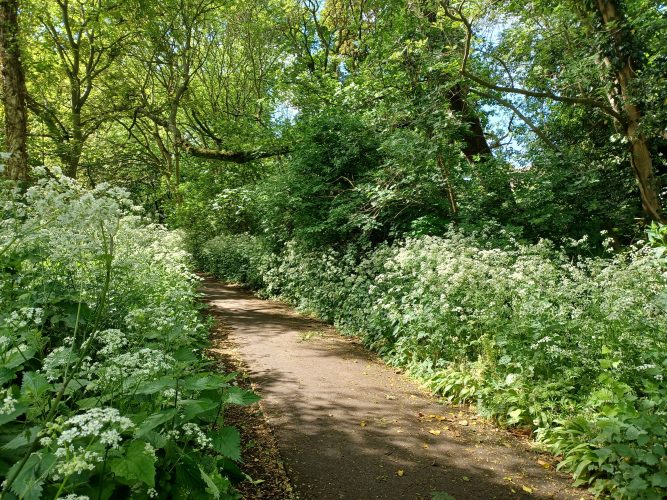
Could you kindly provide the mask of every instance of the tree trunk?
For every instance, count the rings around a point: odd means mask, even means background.
[[[5,117],[5,136],[7,152],[11,153],[11,157],[7,161],[5,167],[5,176],[12,180],[26,181],[29,176],[27,157],[27,121],[26,92],[25,78],[20,58],[20,50],[18,36],[18,0],[0,0],[0,60],[2,64],[3,94]]]
[[[646,213],[653,219],[659,221],[665,221],[659,196],[659,187],[656,179],[650,147],[649,140],[640,130],[642,115],[640,108],[633,102],[630,93],[631,84],[635,78],[634,63],[631,53],[631,49],[633,45],[632,33],[625,24],[624,17],[616,0],[597,0],[598,10],[604,25],[609,31],[615,62],[608,55],[604,59],[607,66],[613,73],[615,78],[615,88],[609,97],[612,107],[626,119],[621,128],[630,146],[630,159],[632,168],[639,186],[641,202]]]
[[[77,109],[80,108],[79,103],[73,100],[72,107],[71,123],[72,125],[72,135],[69,141],[67,153],[67,162],[65,166],[65,175],[74,179],[77,177],[80,160],[83,148],[83,132],[81,124],[81,112]]]
[[[463,152],[470,162],[474,162],[477,157],[482,159],[492,157],[492,151],[488,143],[478,112],[470,107],[466,99],[466,90],[459,84],[455,84],[453,88],[449,91],[448,99],[451,109],[459,114],[468,128],[463,138],[465,146]]]

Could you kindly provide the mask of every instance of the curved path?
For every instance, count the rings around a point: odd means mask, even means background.
[[[206,279],[203,289],[209,304],[218,311],[231,330],[229,339],[250,370],[249,374],[263,399],[262,404],[295,490],[301,499],[435,499],[580,498],[586,495],[580,490],[570,489],[568,478],[554,471],[551,458],[532,452],[525,441],[476,419],[466,408],[440,404],[410,380],[382,362],[352,339],[341,336],[328,326],[297,314],[287,305],[274,301],[261,300],[241,288]]]

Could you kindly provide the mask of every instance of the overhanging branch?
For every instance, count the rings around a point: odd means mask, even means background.
[[[222,161],[239,164],[248,163],[252,161],[283,155],[291,152],[291,148],[281,145],[268,149],[260,149],[240,151],[236,151],[220,149],[210,149],[193,144],[182,136],[180,130],[176,129],[176,137],[173,138],[174,142],[183,152],[192,156],[205,159]],[[137,109],[137,113],[145,116],[150,119],[157,125],[170,130],[174,128],[169,122],[158,115],[141,107]]]
[[[620,123],[624,123],[624,117],[605,102],[597,100],[593,98],[576,96],[573,97],[556,94],[550,91],[534,91],[512,86],[507,86],[497,85],[474,74],[468,71],[468,62],[470,58],[473,35],[473,28],[472,21],[467,18],[463,12],[463,2],[454,9],[449,0],[441,0],[441,4],[444,10],[444,15],[453,21],[460,23],[464,26],[466,34],[464,46],[464,52],[460,69],[461,75],[478,84],[490,90],[505,93],[509,93],[573,104],[577,104],[597,108],[615,119]]]
[[[257,160],[283,155],[291,152],[290,148],[280,146],[274,149],[262,150],[233,151],[214,149],[210,149],[196,146],[182,139],[181,144],[183,151],[192,156],[205,159],[222,161],[241,164]]]

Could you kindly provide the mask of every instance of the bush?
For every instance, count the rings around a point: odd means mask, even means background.
[[[244,284],[257,289],[264,285],[262,273],[266,252],[262,240],[253,236],[241,234],[239,235],[221,235],[211,239],[204,244],[198,256],[198,263],[200,267],[218,278],[228,282]]]
[[[480,412],[504,424],[534,428],[536,437],[555,454],[565,456],[561,466],[573,472],[577,482],[593,482],[596,489],[622,497],[660,498],[667,494],[667,383],[667,336],[667,273],[664,263],[648,245],[606,258],[572,258],[545,240],[533,245],[518,244],[510,234],[495,234],[495,241],[507,241],[501,247],[484,244],[482,235],[467,236],[453,229],[444,237],[417,237],[392,245],[381,245],[360,259],[358,249],[311,252],[290,243],[271,267],[252,271],[263,275],[264,289],[330,321],[348,333],[360,335],[366,344],[395,365],[405,367],[429,384],[434,391],[457,401],[474,401]],[[664,235],[655,234],[651,239],[664,242]]]
[[[189,257],[181,248],[180,236],[141,219],[124,191],[103,185],[89,192],[67,178],[40,181],[24,194],[4,188],[0,234],[0,473],[3,482],[3,498],[216,497],[237,498],[231,482],[244,476],[235,463],[239,458],[239,434],[234,428],[222,426],[222,409],[227,402],[246,403],[256,400],[255,396],[231,385],[233,376],[210,371],[212,361],[206,357],[207,331],[196,308],[198,278],[189,272]]]

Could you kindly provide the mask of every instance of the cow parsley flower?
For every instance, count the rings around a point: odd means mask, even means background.
[[[40,443],[45,446],[56,445],[54,455],[59,459],[54,469],[54,480],[70,475],[94,469],[97,463],[103,461],[103,455],[97,451],[89,449],[92,443],[97,442],[106,448],[117,449],[122,439],[122,433],[135,427],[134,423],[126,417],[121,416],[118,410],[114,408],[93,408],[81,414],[73,416],[65,420],[61,419],[48,425],[46,431],[48,435],[41,439]]]
[[[105,378],[113,382],[117,382],[130,377],[145,379],[152,379],[169,370],[175,365],[175,359],[162,351],[148,348],[143,348],[136,351],[129,352],[110,358],[109,365],[106,369],[105,374]]]
[[[106,356],[110,356],[118,353],[130,343],[123,332],[117,329],[107,329],[97,333],[96,338],[102,345],[103,347],[97,351],[99,355]]]
[[[16,403],[19,401],[13,397],[11,393],[11,389],[8,388],[6,391],[6,395],[2,401],[2,405],[0,407],[0,415],[4,415],[13,413],[16,409]]]
[[[182,427],[184,434],[185,438],[194,441],[196,445],[199,449],[204,449],[212,447],[212,439],[207,436],[197,424],[191,423],[185,423]]]

